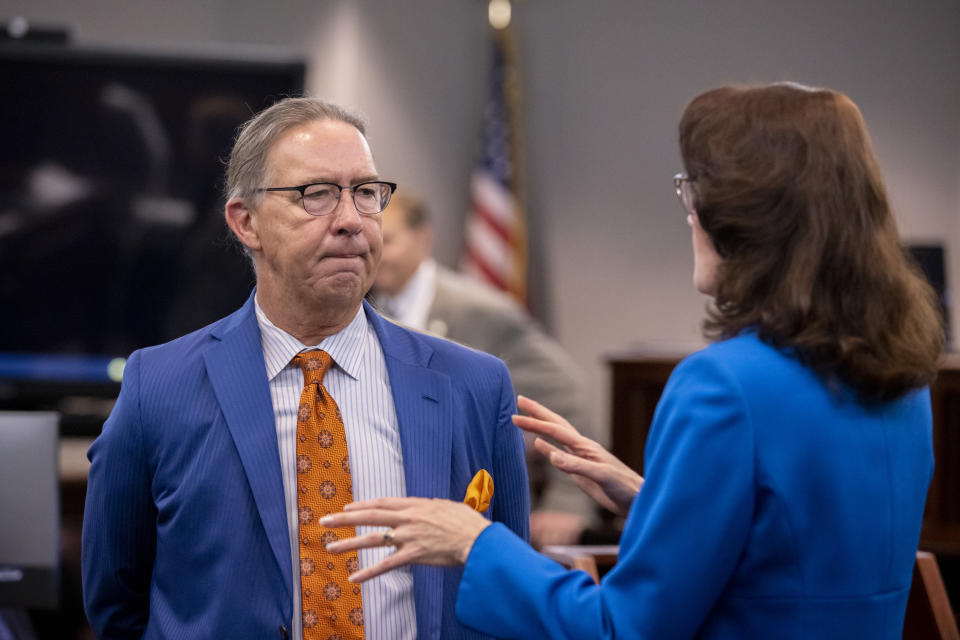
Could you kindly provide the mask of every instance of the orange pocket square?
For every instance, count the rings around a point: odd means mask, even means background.
[[[489,507],[494,491],[494,485],[492,477],[484,468],[478,471],[469,484],[465,494],[464,503],[480,513],[485,512]]]

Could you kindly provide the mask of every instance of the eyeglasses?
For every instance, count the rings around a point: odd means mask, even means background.
[[[696,180],[691,178],[684,173],[678,173],[673,178],[674,185],[677,196],[683,206],[686,213],[696,215],[696,211],[694,207],[694,184]]]
[[[321,182],[289,187],[274,187],[257,189],[258,192],[296,191],[300,193],[301,205],[307,213],[313,216],[321,216],[331,214],[338,206],[343,190],[351,191],[354,206],[359,214],[374,215],[381,213],[385,209],[397,187],[396,183],[381,181],[369,181],[350,186],[344,186],[333,183]]]

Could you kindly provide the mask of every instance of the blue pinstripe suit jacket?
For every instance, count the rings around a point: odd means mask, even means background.
[[[130,356],[118,402],[88,454],[91,462],[83,532],[83,581],[86,612],[95,632],[103,638],[281,638],[292,617],[290,551],[274,417],[252,296],[240,310],[205,328],[164,345],[140,350]],[[387,365],[399,426],[408,495],[461,499],[473,474],[482,467],[493,474],[497,490],[487,516],[527,538],[529,497],[521,434],[510,422],[516,405],[508,371],[499,359],[387,323],[364,303],[366,312],[380,340]],[[481,638],[456,622],[454,610],[461,570],[416,566],[413,570],[418,638]]]

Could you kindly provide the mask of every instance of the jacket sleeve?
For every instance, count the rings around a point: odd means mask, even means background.
[[[457,617],[462,623],[485,633],[506,638],[689,638],[695,636],[733,574],[749,535],[754,504],[754,458],[753,431],[738,384],[714,359],[697,354],[680,365],[671,377],[655,416],[646,452],[646,480],[632,507],[621,541],[619,562],[598,586],[582,571],[568,571],[532,550],[499,525],[488,527],[478,538],[468,558],[458,594]]]
[[[507,368],[500,363],[502,370],[497,423],[494,448],[494,492],[492,516],[493,520],[504,524],[524,541],[529,540],[529,532],[530,502],[524,443],[520,430],[513,425],[512,417],[517,411],[513,389]]]
[[[156,511],[151,493],[150,470],[144,446],[140,407],[140,375],[141,353],[135,352],[128,361],[119,398],[101,433],[87,453],[92,465],[89,474],[82,534],[82,567],[84,606],[93,631],[100,638],[140,638],[145,630],[149,609],[149,592],[156,542]]]

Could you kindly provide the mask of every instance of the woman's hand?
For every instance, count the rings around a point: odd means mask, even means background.
[[[534,443],[535,448],[548,457],[552,465],[569,474],[582,490],[606,508],[619,515],[626,516],[632,502],[643,483],[643,478],[596,442],[583,436],[563,418],[537,402],[523,396],[518,396],[518,408],[529,415],[513,415],[513,421],[516,426],[526,431],[553,439],[562,445],[563,450],[538,437]]]
[[[481,531],[492,523],[465,504],[441,499],[411,498],[380,498],[345,505],[344,511],[321,518],[319,524],[329,527],[354,526],[381,526],[390,528],[387,532],[362,535],[328,544],[326,549],[335,554],[357,549],[381,546],[395,546],[397,551],[375,565],[358,571],[350,576],[350,582],[362,582],[398,567],[413,563],[437,566],[456,566],[464,564],[472,546]]]

